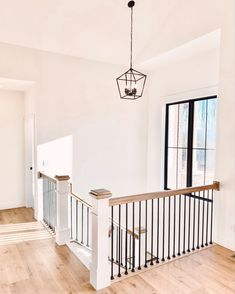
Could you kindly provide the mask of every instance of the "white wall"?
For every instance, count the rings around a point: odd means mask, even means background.
[[[203,52],[191,58],[182,59],[182,55],[175,63],[174,60],[161,62],[157,69],[152,73],[150,81],[149,98],[148,165],[148,190],[155,190],[163,187],[164,123],[164,106],[168,102],[197,97],[203,97],[218,94],[218,99],[216,161],[215,180],[221,181],[221,191],[215,194],[214,240],[218,243],[235,251],[235,202],[234,198],[235,182],[235,119],[234,115],[235,103],[235,58],[234,54],[235,50],[234,13],[234,2],[230,1],[228,6],[223,6],[218,22],[221,29],[221,33],[220,50],[217,49]]]
[[[222,244],[234,248],[234,230],[235,218],[234,213],[235,165],[230,157],[234,155],[235,145],[235,135],[231,135],[231,130],[235,128],[234,115],[234,38],[234,0],[225,1],[199,0],[196,5],[185,1],[187,5],[182,9],[182,5],[175,4],[175,8],[164,23],[164,28],[156,25],[156,35],[161,32],[167,42],[157,42],[151,37],[151,46],[147,44],[143,60],[148,56],[152,58],[158,53],[182,44],[182,39],[186,42],[207,33],[220,28],[222,32],[220,71],[218,65],[218,51],[204,52],[196,56],[166,65],[161,65],[151,76],[149,111],[149,128],[147,128],[147,95],[137,101],[124,101],[119,99],[116,86],[115,78],[125,70],[120,67],[31,49],[0,43],[0,77],[12,79],[28,80],[36,82],[34,94],[38,133],[37,137],[38,145],[69,135],[73,136],[73,172],[76,191],[84,195],[92,188],[104,187],[113,191],[115,195],[140,192],[146,190],[147,148],[147,134],[149,134],[148,149],[148,190],[154,190],[159,189],[161,181],[161,153],[162,139],[160,130],[162,125],[162,111],[164,103],[173,99],[209,95],[216,91],[216,87],[210,87],[218,84],[219,90],[218,136],[217,151],[217,179],[222,181],[222,189],[217,198],[216,209],[216,220],[226,220],[217,222],[216,239]],[[159,44],[162,48],[156,48]]]
[[[72,136],[67,136],[62,138],[45,143],[38,146],[37,151],[38,170],[52,177],[56,175],[69,175],[72,180],[72,174],[73,152],[73,141]]]
[[[218,93],[217,136],[216,169],[216,179],[220,180],[222,184],[221,191],[216,193],[215,202],[215,239],[218,243],[235,250],[235,199],[234,195],[235,187],[235,118],[234,114],[235,104],[235,0],[199,0],[197,1],[182,1],[173,3],[174,7],[170,10],[165,22],[160,23],[157,17],[155,19],[156,24],[154,26],[156,41],[151,43],[143,53],[142,60],[146,60],[147,55],[151,59],[168,50],[174,48],[212,31],[219,29],[221,30],[221,46],[219,66],[217,73]],[[182,99],[192,92],[193,96],[198,95],[200,96],[205,94],[201,87],[211,86],[211,82],[215,82],[213,71],[214,66],[207,66],[212,57],[208,56],[209,61],[194,63],[190,70],[184,71],[186,66],[185,62],[179,63],[178,67],[173,66],[161,74],[160,70],[155,74],[155,78],[151,79],[154,91],[150,91],[151,100],[158,99],[163,96],[168,96],[173,93],[185,91],[189,93],[182,93]],[[148,188],[153,189],[160,185],[160,172],[156,166],[160,159],[159,155],[160,151],[155,142],[161,142],[161,136],[159,132],[154,132],[161,122],[161,102],[150,102],[150,121],[152,124],[149,129],[150,134],[149,155],[154,161],[149,160],[149,177]],[[204,71],[205,67],[211,70],[211,75],[205,75]],[[157,36],[165,36],[163,41],[157,39]],[[180,95],[170,96],[169,99],[176,98]],[[188,69],[192,63],[189,61]],[[160,5],[156,1],[155,6]],[[211,92],[208,88],[206,93]],[[181,78],[182,70],[183,68],[183,74]]]
[[[116,79],[119,74],[123,72],[125,68],[59,55],[43,53],[40,65],[42,73],[40,85],[40,96],[37,102],[38,132],[38,144],[62,136],[73,135],[73,178],[75,191],[85,196],[91,188],[104,187],[109,189],[116,195],[140,192],[146,190],[146,149],[147,143],[146,139],[147,133],[147,97],[134,101],[121,100],[118,94]]]
[[[217,193],[215,199],[215,239],[222,245],[235,250],[235,199],[234,195],[235,187],[235,117],[234,113],[235,107],[235,1],[229,1],[230,9],[226,9],[226,5],[222,6],[221,10],[220,21],[222,24],[221,47],[220,61],[219,82],[218,116],[217,123],[217,149],[216,172],[216,178],[221,181],[221,192]]]
[[[120,195],[145,191],[146,187],[147,125],[147,95],[136,101],[126,101],[119,98],[116,82],[116,79],[126,68],[77,58],[34,50],[0,43],[0,77],[36,81],[35,90],[31,96],[36,101],[35,105],[38,145],[67,136],[73,136],[73,177],[75,191],[84,197],[91,189],[103,187],[111,190],[114,195]],[[29,114],[30,109],[26,109]]]
[[[148,191],[155,191],[163,188],[163,175],[164,167],[163,163],[164,155],[164,122],[164,113],[166,103],[193,98],[210,96],[211,95],[217,94],[217,90],[219,67],[219,49],[216,50],[206,51],[194,56],[193,57],[179,60],[179,56],[176,56],[174,61],[170,63],[166,62],[158,66],[156,70],[152,72],[150,80],[149,97],[149,107],[148,152]]]
[[[0,177],[1,190],[0,201],[0,209],[2,209],[25,206],[24,183],[24,107],[24,97],[20,92],[10,91],[2,91],[0,93],[0,132],[1,136],[0,153],[0,164],[1,162]]]

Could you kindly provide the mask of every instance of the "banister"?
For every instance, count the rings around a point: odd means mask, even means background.
[[[91,205],[87,202],[75,194],[73,193],[72,188],[72,183],[70,183],[70,196],[77,200],[81,203],[85,205],[86,207],[91,208],[92,208],[92,205]]]
[[[155,192],[146,193],[134,195],[119,197],[109,199],[109,206],[114,206],[119,205],[136,202],[160,198],[168,197],[177,195],[181,195],[190,193],[203,191],[210,190],[215,190],[219,191],[220,189],[220,182],[215,181],[213,184],[209,185],[193,187],[182,188],[180,189],[170,190]]]
[[[120,227],[125,233],[127,230],[127,234],[133,236],[134,236],[135,239],[139,239],[139,235],[131,230],[129,229],[126,230],[126,227],[124,225],[120,225]],[[117,227],[119,227],[119,224],[117,220],[113,219],[113,224]],[[109,231],[109,237],[111,234],[111,227]],[[111,216],[110,218],[109,218],[111,222],[112,220]]]
[[[44,178],[54,183],[56,183],[56,179],[45,174],[39,171],[38,174],[38,178]]]

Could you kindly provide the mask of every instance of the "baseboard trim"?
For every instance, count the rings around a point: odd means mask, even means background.
[[[9,202],[7,203],[0,203],[0,210],[12,209],[17,208],[26,207],[25,203],[21,202],[16,202],[18,203],[14,202]]]

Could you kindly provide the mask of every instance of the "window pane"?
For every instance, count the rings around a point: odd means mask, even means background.
[[[177,134],[178,116],[178,105],[170,105],[169,108],[169,121],[168,138],[168,146],[171,147],[177,147]]]
[[[213,150],[207,150],[206,153],[206,183],[204,184],[212,184],[214,179],[215,162],[215,151]]]
[[[177,188],[182,188],[187,186],[186,180],[187,174],[187,149],[178,149],[178,174],[177,178],[178,182]]]
[[[211,184],[214,180],[216,137],[216,98],[211,99],[196,100],[170,105],[168,107],[169,112],[168,131],[168,152],[168,161],[167,165],[168,171],[168,181],[166,184],[169,189],[184,187],[191,183],[191,178],[187,184],[187,173],[192,173],[192,186]],[[188,132],[189,113],[191,113],[189,109],[194,111],[193,118],[194,122],[192,126],[190,124],[190,133],[193,132],[193,150],[188,150],[189,143]],[[192,151],[192,161],[188,165],[187,160],[188,152]]]
[[[176,187],[176,173],[177,153],[177,149],[169,148],[168,149],[168,184],[168,188],[173,189],[177,188]]]
[[[179,132],[178,143],[178,147],[187,147],[188,143],[188,121],[189,107],[189,103],[181,103],[183,104],[179,104]]]
[[[210,99],[208,100],[207,121],[207,144],[206,148],[211,149],[215,149],[216,139],[216,99]]]
[[[194,108],[194,130],[193,147],[196,148],[205,148],[205,144],[206,124],[206,116],[207,104],[207,100],[203,100],[199,101],[195,101]]]
[[[195,150],[194,148],[193,153],[193,186],[205,185],[204,184],[205,164],[205,150]]]

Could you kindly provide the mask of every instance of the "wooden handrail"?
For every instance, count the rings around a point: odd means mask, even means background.
[[[70,183],[70,196],[74,198],[85,205],[86,207],[91,208],[93,207],[87,202],[72,192],[72,183]],[[56,179],[51,177],[47,175],[42,172],[38,172],[38,178],[44,178],[54,183],[56,183]]]
[[[87,202],[75,194],[73,193],[72,188],[72,183],[70,183],[70,196],[74,198],[86,206],[86,207],[91,208],[92,208],[92,205]]]
[[[220,182],[215,181],[212,185],[199,186],[195,187],[189,187],[180,189],[172,190],[168,190],[156,192],[147,193],[128,196],[120,197],[113,198],[109,199],[109,206],[113,206],[142,201],[154,199],[167,197],[171,196],[188,194],[190,193],[203,191],[210,190],[215,190],[219,191],[220,189]]]
[[[138,234],[134,232],[134,233],[133,235],[133,231],[129,229],[126,230],[126,227],[121,224],[120,227],[122,230],[126,232],[127,230],[128,235],[134,236],[135,239],[139,239],[139,235]],[[114,226],[115,226],[119,228],[119,224],[117,220],[113,219],[113,222]],[[111,234],[111,227],[109,231],[109,237]],[[112,222],[111,216],[110,218],[110,222]]]
[[[49,176],[41,172],[38,172],[38,178],[44,178],[54,183],[56,183],[56,179]]]

